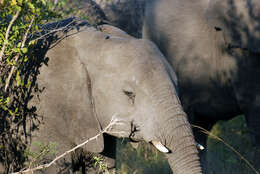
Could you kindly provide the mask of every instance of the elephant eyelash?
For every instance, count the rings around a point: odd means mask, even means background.
[[[131,98],[132,104],[134,104],[135,96],[134,92],[123,90],[124,94],[128,96],[129,98],[130,100]]]

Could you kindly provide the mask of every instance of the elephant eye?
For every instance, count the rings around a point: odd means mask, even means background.
[[[216,31],[221,31],[223,30],[219,27],[216,26],[214,27]]]
[[[124,94],[128,96],[132,103],[133,105],[135,100],[135,96],[134,92],[130,91],[123,90]]]

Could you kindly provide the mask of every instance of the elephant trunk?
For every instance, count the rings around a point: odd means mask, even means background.
[[[172,170],[174,174],[201,174],[202,172],[199,160],[198,153],[192,132],[190,126],[186,117],[185,113],[182,114],[173,116],[175,117],[170,121],[169,120],[168,124],[171,124],[171,128],[165,131],[167,131],[168,132],[164,134],[170,136],[165,139],[168,140],[173,140],[169,142],[168,143],[166,142],[167,147],[171,150],[171,152],[167,154],[168,161]]]
[[[172,170],[174,174],[201,174],[202,172],[201,168],[197,149],[193,134],[185,112],[184,112],[173,86],[171,85],[166,85],[166,89],[158,91],[154,93],[157,97],[161,98],[160,102],[156,104],[156,108],[160,111],[160,116],[154,118],[159,125],[163,125],[163,127],[159,127],[160,132],[157,129],[157,134],[158,140],[170,151],[167,154],[168,161]]]

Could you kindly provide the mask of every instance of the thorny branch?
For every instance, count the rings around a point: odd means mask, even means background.
[[[7,42],[6,41],[8,40],[10,32],[11,29],[13,24],[14,24],[15,21],[18,17],[20,13],[20,11],[15,12],[17,13],[12,17],[12,19],[9,24],[6,32],[5,39],[5,40],[2,47],[0,54],[0,61],[1,63],[4,53]]]
[[[112,119],[108,125],[108,126],[105,127],[100,133],[95,136],[91,138],[90,138],[82,143],[67,151],[60,155],[54,159],[49,163],[37,166],[38,167],[33,168],[29,168],[18,172],[12,173],[10,174],[20,174],[24,173],[31,172],[33,173],[34,171],[50,167],[51,166],[57,161],[62,158],[68,154],[85,145],[89,142],[94,140],[98,138],[98,137],[104,133],[106,133],[110,131],[113,125],[117,124],[118,120],[116,118],[112,118]]]

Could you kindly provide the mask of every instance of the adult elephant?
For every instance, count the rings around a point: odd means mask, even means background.
[[[260,1],[256,0],[198,0],[194,1],[188,0],[149,0],[146,4],[143,32],[143,37],[151,40],[156,43],[159,48],[169,61],[177,74],[180,92],[180,98],[183,105],[184,109],[190,117],[190,121],[194,124],[210,130],[217,121],[230,119],[237,115],[244,114],[246,118],[247,124],[251,131],[253,143],[256,147],[255,158],[255,167],[259,167],[260,147],[260,72],[260,51],[259,47],[260,39],[260,31],[259,27],[260,21]],[[195,138],[206,147],[206,136],[195,129]],[[203,158],[205,161],[205,153]]]
[[[152,143],[160,150],[167,153],[167,157],[172,170],[175,174],[200,174],[201,170],[196,146],[190,126],[178,98],[176,91],[176,76],[157,47],[151,41],[134,39],[117,28],[105,25],[100,27],[102,31],[91,27],[83,21],[72,19],[68,19],[58,23],[54,23],[43,26],[42,38],[35,51],[36,55],[35,64],[29,63],[27,70],[37,73],[37,79],[34,91],[34,98],[30,97],[29,106],[37,106],[36,114],[40,123],[35,131],[31,131],[31,142],[38,142],[49,143],[54,141],[57,145],[57,155],[67,150],[102,131],[113,119],[118,120],[106,134],[100,136],[86,145],[81,151],[99,153],[104,156],[109,168],[114,168],[115,137],[125,137],[137,141],[143,140]],[[76,170],[78,165],[73,153],[71,162],[70,157],[63,159],[43,172],[47,173],[71,173],[72,169]],[[30,151],[35,152],[40,147],[32,143]],[[42,161],[46,163],[53,157],[50,153]],[[88,173],[97,172],[89,169]]]

